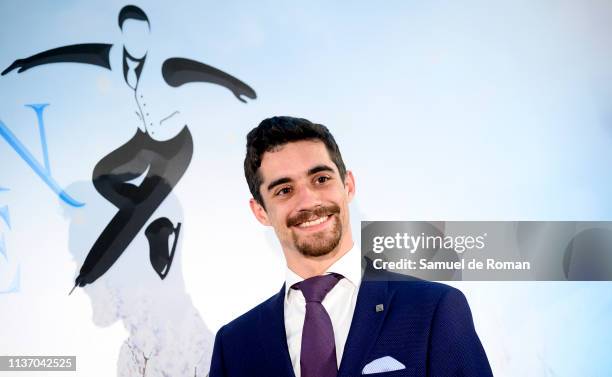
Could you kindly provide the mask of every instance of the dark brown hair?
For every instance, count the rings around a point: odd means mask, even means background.
[[[251,193],[254,199],[265,208],[260,191],[260,187],[263,179],[259,173],[263,154],[287,143],[305,140],[318,140],[324,143],[331,159],[336,166],[343,182],[346,174],[346,169],[339,149],[332,135],[324,125],[316,124],[304,119],[285,116],[279,116],[263,120],[258,126],[250,131],[247,136],[246,156],[244,162],[245,176]]]

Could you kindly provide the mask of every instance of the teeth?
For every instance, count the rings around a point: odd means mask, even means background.
[[[299,224],[300,225],[298,226],[303,228],[313,226],[321,223],[327,220],[329,216],[324,216],[326,217],[321,217],[315,220],[310,221]]]

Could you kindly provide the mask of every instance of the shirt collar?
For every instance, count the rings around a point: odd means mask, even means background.
[[[355,242],[352,247],[348,252],[335,262],[326,270],[325,274],[332,273],[337,273],[342,275],[348,281],[357,288],[359,287],[362,279],[361,268],[360,248]],[[303,281],[304,279],[297,274],[288,267],[286,269],[285,292],[285,298],[287,298],[293,284]]]

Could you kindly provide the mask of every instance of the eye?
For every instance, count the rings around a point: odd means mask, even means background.
[[[320,176],[315,179],[316,183],[320,184],[324,184],[325,183],[331,179],[331,177],[327,176]]]
[[[284,196],[289,194],[290,192],[291,194],[291,187],[283,187],[277,191],[275,195],[278,196]]]

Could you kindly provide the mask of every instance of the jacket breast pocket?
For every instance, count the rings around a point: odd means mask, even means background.
[[[387,372],[374,373],[366,374],[362,374],[362,377],[414,377],[415,375],[415,369],[413,368],[406,368],[404,369]]]

